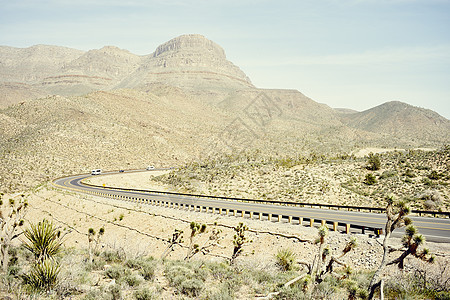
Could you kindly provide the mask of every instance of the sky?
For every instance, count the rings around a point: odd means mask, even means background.
[[[57,45],[84,50],[98,49],[106,45],[113,45],[140,55],[150,54],[159,45],[179,35],[193,33],[201,34],[223,47],[229,60],[238,66],[248,75],[255,86],[262,88],[296,89],[316,101],[333,107],[350,108],[361,111],[389,101],[401,101],[420,107],[432,109],[450,120],[450,0],[203,0],[29,0],[0,0],[0,45],[24,48],[37,44]]]

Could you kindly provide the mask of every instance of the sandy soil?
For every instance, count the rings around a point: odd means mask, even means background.
[[[390,148],[380,148],[370,147],[368,148],[360,149],[357,151],[351,153],[355,155],[355,156],[359,158],[367,156],[370,153],[374,153],[374,154],[390,152],[395,151],[407,151],[406,149]],[[435,148],[414,148],[414,150],[431,151],[436,150]]]

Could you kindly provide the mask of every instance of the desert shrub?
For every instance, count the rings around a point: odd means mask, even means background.
[[[181,282],[179,286],[180,291],[184,294],[190,296],[197,297],[203,289],[204,287],[204,282],[201,280],[197,278],[191,278],[193,279],[188,279]]]
[[[255,281],[259,284],[265,283],[264,284],[264,285],[268,285],[273,281],[274,277],[272,273],[266,270],[257,268],[259,269],[255,269],[251,270],[250,274],[249,274],[253,279]]]
[[[102,295],[101,291],[97,290],[91,290],[81,299],[88,300],[94,300],[103,298]]]
[[[85,267],[86,271],[101,270],[103,269],[106,263],[104,260],[99,258],[100,259],[93,259],[92,262],[87,262],[85,265]]]
[[[112,299],[113,300],[117,300],[122,299],[122,295],[120,286],[116,284],[115,284],[111,286],[110,285],[109,292]]]
[[[367,162],[368,164],[366,168],[369,170],[374,171],[379,170],[381,167],[381,162],[378,155],[374,155],[373,153],[370,153],[368,157],[368,161]]]
[[[143,280],[136,275],[134,274],[129,274],[124,276],[123,281],[127,283],[128,285],[128,286],[132,287],[140,285],[140,284],[142,281]]]
[[[123,251],[117,250],[109,250],[111,251],[106,251],[101,254],[103,255],[101,255],[104,260],[109,263],[113,262],[116,263],[122,262],[126,259],[125,254]]]
[[[292,250],[288,249],[282,249],[278,251],[276,255],[276,263],[279,268],[283,271],[288,271],[292,270],[295,264],[296,256],[296,255]]]
[[[186,295],[191,296],[196,296],[203,290],[204,286],[204,282],[208,276],[207,272],[196,263],[189,264],[180,262],[173,262],[166,267],[165,271],[165,275],[168,280],[170,285],[174,287],[180,292]]]
[[[124,266],[117,265],[113,265],[104,272],[105,274],[108,278],[117,280],[121,278],[122,276],[130,274],[130,270],[123,267]]]
[[[410,169],[408,169],[402,174],[405,176],[409,178],[414,178],[416,176],[414,172]]]
[[[430,178],[425,177],[423,179],[422,177],[422,182],[425,186],[434,187],[436,186],[436,183],[429,179]]]
[[[376,177],[371,173],[367,173],[369,174],[366,174],[364,181],[364,183],[368,185],[372,185],[376,183],[377,182]]]
[[[235,299],[234,294],[230,289],[226,287],[222,287],[221,289],[214,291],[208,291],[207,296],[206,294],[206,299],[211,300],[230,300]]]
[[[434,180],[438,180],[440,177],[439,173],[435,170],[433,170],[429,173],[431,174],[428,174],[428,178]]]
[[[134,292],[134,298],[137,300],[147,300],[158,299],[159,297],[152,291],[147,288],[143,288],[145,289],[138,290]]]
[[[139,270],[139,274],[146,280],[151,280],[153,279],[155,274],[156,264],[155,262],[147,261],[145,261],[141,266],[141,267]]]
[[[137,270],[141,268],[141,266],[143,263],[143,259],[139,258],[133,258],[135,259],[130,259],[125,262],[127,263],[125,263],[127,267],[133,269]]]
[[[312,298],[305,294],[300,285],[296,285],[293,287],[284,287],[281,289],[279,294],[274,297],[274,299],[285,300],[285,299],[300,300],[308,300]]]
[[[388,170],[384,171],[380,176],[380,179],[384,179],[392,177],[398,174],[397,173],[397,172],[393,170]]]
[[[418,195],[418,199],[422,200],[426,200],[424,202],[424,208],[430,210],[435,210],[439,208],[442,204],[442,197],[439,192],[440,191],[434,190],[427,190],[422,193],[423,194]]]
[[[432,169],[428,166],[419,165],[415,167],[417,168],[415,169],[420,170],[428,170]]]
[[[311,293],[312,299],[337,299],[336,295],[337,289],[336,283],[331,280],[334,279],[330,276],[326,276],[324,281],[321,282],[314,287],[315,288],[311,290]]]

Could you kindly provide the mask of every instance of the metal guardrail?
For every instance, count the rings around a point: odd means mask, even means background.
[[[225,214],[227,217],[231,214],[234,216],[240,216],[243,218],[247,217],[253,219],[257,216],[259,220],[263,220],[264,218],[269,221],[277,220],[278,222],[282,222],[287,219],[287,223],[296,223],[300,225],[309,224],[310,227],[314,227],[315,223],[320,223],[320,225],[331,225],[332,231],[338,231],[339,227],[347,234],[351,232],[351,229],[355,229],[363,234],[371,232],[375,235],[378,236],[383,233],[382,228],[367,226],[346,223],[306,217],[290,216],[290,215],[266,213],[252,210],[232,209],[226,209],[218,207],[182,203],[169,200],[159,200],[122,195],[104,192],[92,191],[84,191],[97,196],[105,196],[121,200],[133,202],[173,208],[192,210],[196,211],[210,213],[217,213],[221,215]],[[87,185],[98,188],[104,188],[101,186],[94,185],[83,183]],[[120,188],[118,189],[129,191],[129,190],[138,191],[131,189],[124,189]]]
[[[92,184],[81,181],[82,184],[93,187],[106,189],[138,192],[162,194],[175,195],[193,197],[225,200],[232,201],[249,202],[256,203],[269,204],[293,206],[303,207],[337,209],[337,210],[360,211],[364,211],[381,213],[385,213],[385,208],[374,207],[356,206],[339,205],[329,204],[322,204],[301,202],[279,201],[266,200],[254,199],[231,197],[207,195],[174,192],[151,190],[124,188],[101,186]],[[429,211],[421,210],[411,210],[411,213],[418,214],[419,216],[426,215],[431,215],[434,217],[442,215],[444,217],[450,218],[450,212]]]

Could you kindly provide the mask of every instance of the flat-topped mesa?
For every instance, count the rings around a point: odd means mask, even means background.
[[[161,83],[189,89],[230,89],[253,88],[251,81],[241,69],[226,59],[225,51],[219,45],[199,34],[189,34],[177,37],[157,47],[154,53],[148,56],[139,69],[122,82],[118,87],[129,87],[144,86],[150,83]]]
[[[225,52],[219,45],[201,35],[197,34],[190,34],[177,37],[157,47],[157,48],[153,54],[153,57],[157,57],[165,52],[181,50],[185,50],[191,52],[196,50],[205,53],[209,53],[218,57],[219,58],[226,59]]]

